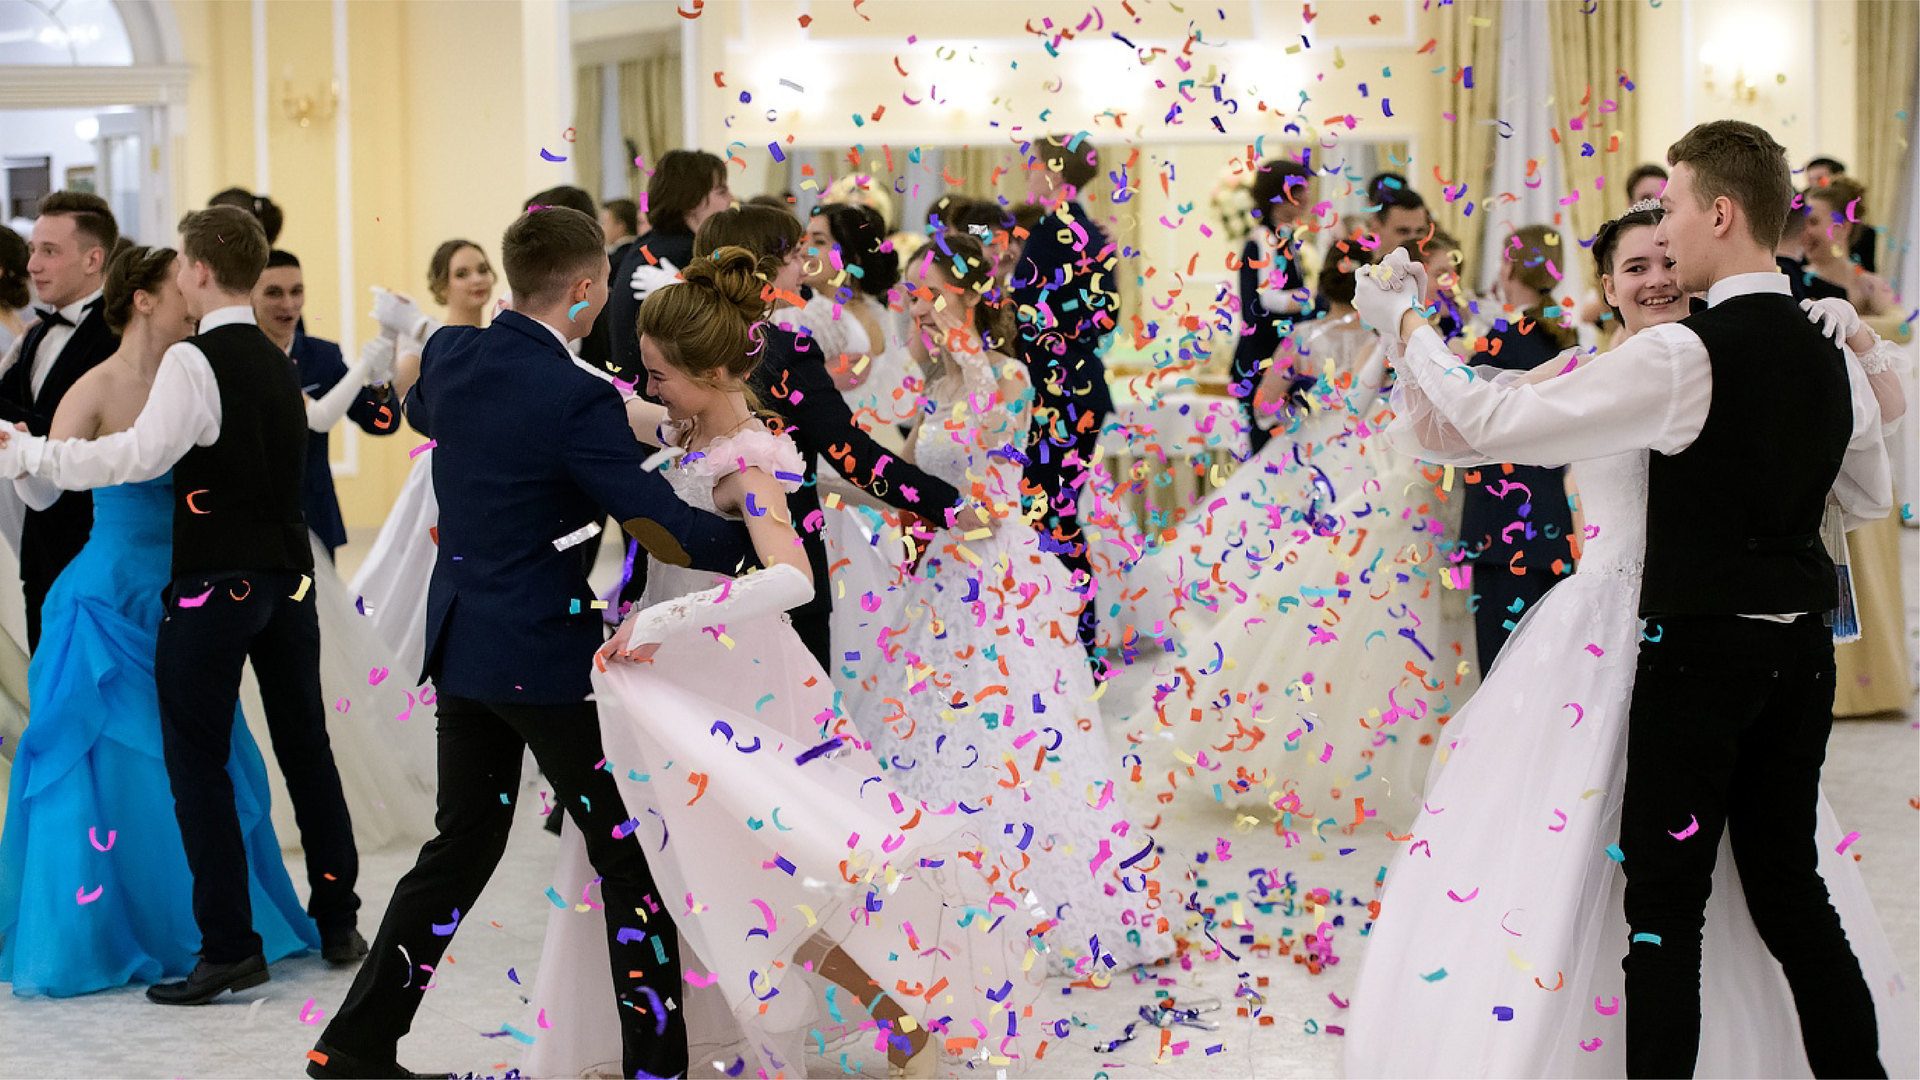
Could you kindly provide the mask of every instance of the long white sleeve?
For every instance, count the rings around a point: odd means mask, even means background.
[[[307,422],[309,430],[318,433],[328,433],[344,416],[363,390],[372,365],[363,357],[355,360],[338,382],[319,398],[306,397]]]
[[[67,490],[81,490],[149,480],[165,474],[195,445],[209,445],[218,438],[221,419],[220,397],[210,364],[198,347],[183,341],[170,347],[162,360],[145,405],[131,428],[96,440],[53,440],[14,433],[11,443],[19,448],[11,462],[12,476],[38,475]]]
[[[24,476],[13,481],[15,492],[24,504],[34,511],[43,511],[52,506],[64,492],[59,486],[46,479],[36,476]]]
[[[1869,377],[1861,366],[1860,358],[1844,348],[1853,420],[1852,434],[1843,457],[1841,470],[1833,485],[1833,492],[1845,517],[1847,529],[1886,516],[1893,507],[1891,463],[1887,452],[1879,404]]]
[[[1595,362],[1543,383],[1500,383],[1480,377],[1450,351],[1432,327],[1420,327],[1408,340],[1399,366],[1403,377],[1411,377],[1436,411],[1455,427],[1468,446],[1492,459],[1520,464],[1555,466],[1642,448],[1673,454],[1690,446],[1704,425],[1712,394],[1712,369],[1704,344],[1695,333],[1675,323],[1647,329]]]

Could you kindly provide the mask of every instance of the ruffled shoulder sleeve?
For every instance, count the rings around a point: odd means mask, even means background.
[[[784,434],[777,434],[758,424],[750,424],[740,431],[712,443],[702,452],[685,454],[681,466],[706,480],[716,484],[727,476],[748,468],[757,468],[775,477],[790,494],[804,484],[804,460],[793,440]]]

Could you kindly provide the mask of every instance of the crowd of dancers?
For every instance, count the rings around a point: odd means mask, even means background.
[[[1249,454],[1222,485],[1118,567],[1093,556],[1112,519],[1097,441],[1116,409],[1102,357],[1120,319],[1119,250],[1080,198],[1103,174],[1085,136],[1033,140],[1023,199],[942,198],[923,227],[895,228],[878,187],[852,176],[812,207],[778,195],[735,203],[720,157],[674,150],[652,163],[645,208],[562,186],[531,197],[497,247],[451,238],[430,259],[427,308],[399,288],[374,290],[379,333],[354,359],[306,330],[300,260],[275,246],[282,209],[237,189],[183,219],[175,247],[130,244],[98,197],[58,192],[42,205],[22,267],[43,307],[0,362],[0,467],[27,507],[16,535],[28,647],[0,665],[10,789],[0,853],[0,976],[18,994],[75,995],[140,982],[156,1004],[201,1005],[269,981],[273,962],[310,950],[358,973],[305,1062],[313,1076],[404,1076],[399,1047],[448,947],[504,854],[528,750],[553,796],[555,906],[533,995],[543,1021],[525,1066],[531,1075],[684,1075],[693,1062],[733,1060],[765,1076],[804,1072],[829,1033],[862,1039],[900,1075],[1029,1070],[1066,1022],[1040,993],[1049,974],[1089,980],[1164,961],[1207,923],[1188,868],[1152,836],[1167,810],[1268,833],[1278,859],[1325,828],[1380,830],[1398,847],[1370,927],[1344,1051],[1352,1075],[1883,1074],[1920,1065],[1912,997],[1817,783],[1833,698],[1832,640],[1849,629],[1844,530],[1892,507],[1884,430],[1904,412],[1897,351],[1864,322],[1886,306],[1833,161],[1803,194],[1764,131],[1726,122],[1701,126],[1627,185],[1633,203],[1592,238],[1593,297],[1570,301],[1558,235],[1538,225],[1505,236],[1491,294],[1471,293],[1462,254],[1403,176],[1375,177],[1361,220],[1328,214],[1312,155],[1258,164],[1228,372]],[[326,456],[331,429],[418,441],[403,491],[350,584],[332,566],[346,535]],[[358,851],[424,840],[368,942],[361,934]],[[1752,670],[1777,682],[1684,738],[1646,734]],[[1762,457],[1769,490],[1675,494]],[[621,544],[617,581],[589,586],[606,532]],[[303,906],[280,849],[296,837],[309,882]]]

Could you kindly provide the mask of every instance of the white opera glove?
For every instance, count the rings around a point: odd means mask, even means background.
[[[1864,354],[1855,354],[1863,372],[1870,376],[1882,374],[1890,370],[1903,359],[1904,353],[1900,345],[1875,334],[1875,345]]]
[[[1418,280],[1411,271],[1405,251],[1395,249],[1382,263],[1356,269],[1357,284],[1354,305],[1366,325],[1385,336],[1397,337],[1399,324],[1404,313],[1414,310],[1422,294]]]
[[[616,651],[631,652],[664,642],[678,633],[697,632],[699,628],[775,615],[805,604],[814,597],[814,589],[804,573],[788,564],[777,564],[770,568],[757,570],[712,588],[654,605],[630,615],[619,634],[609,643]]]
[[[1847,299],[1830,297],[1817,300],[1802,300],[1799,305],[1813,323],[1839,346],[1844,349],[1849,338],[1866,326],[1853,306]]]
[[[656,264],[643,263],[637,267],[629,282],[636,300],[643,300],[654,291],[666,285],[682,280],[679,270],[670,260],[662,259]]]
[[[386,332],[397,338],[410,335],[423,337],[432,332],[425,327],[435,323],[411,299],[375,286],[373,290],[375,299],[372,316]]]
[[[389,385],[395,377],[398,354],[397,342],[383,335],[363,345],[361,352],[361,359],[368,362],[367,385]]]
[[[336,384],[319,398],[306,398],[307,421],[310,432],[326,433],[340,421],[371,379],[370,372],[378,361],[379,351],[383,348],[387,351],[391,365],[392,344],[379,338],[362,347],[360,355]]]

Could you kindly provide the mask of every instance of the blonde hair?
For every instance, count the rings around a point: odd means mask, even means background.
[[[726,246],[695,260],[682,272],[685,280],[664,286],[650,294],[641,305],[637,321],[638,335],[651,339],[664,360],[682,374],[703,385],[718,387],[714,372],[721,371],[743,382],[758,365],[763,342],[753,328],[766,314],[765,281],[759,271],[758,256],[744,247]]]

